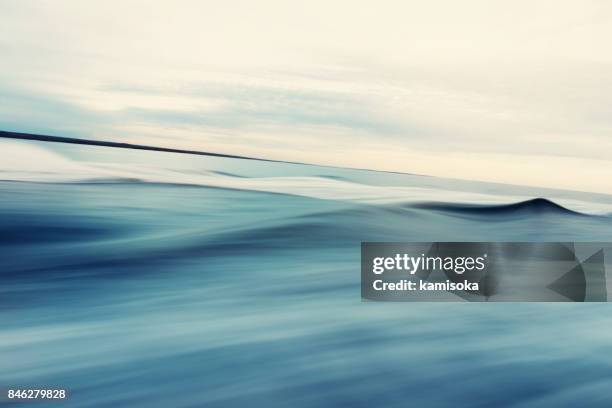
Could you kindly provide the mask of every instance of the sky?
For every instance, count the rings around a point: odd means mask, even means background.
[[[0,129],[195,149],[284,160],[586,191],[612,193],[612,2],[583,0],[443,1],[329,1],[233,1],[107,1],[103,2],[0,0]]]

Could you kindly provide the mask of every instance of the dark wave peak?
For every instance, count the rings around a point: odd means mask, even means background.
[[[426,203],[418,204],[414,207],[424,209],[470,215],[489,215],[493,216],[516,215],[537,215],[552,214],[563,215],[588,216],[585,214],[571,210],[545,198],[536,198],[528,200],[509,204],[489,205],[442,203]]]

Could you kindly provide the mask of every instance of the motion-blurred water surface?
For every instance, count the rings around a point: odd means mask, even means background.
[[[612,398],[611,307],[607,304],[579,304],[361,303],[359,251],[361,241],[612,241],[612,196],[439,179],[423,176],[96,148],[25,143],[0,144],[0,322],[0,384],[15,387],[59,386],[71,389],[70,399],[56,406],[97,407],[390,406],[394,407],[609,406]],[[533,201],[507,211],[457,212],[448,203],[503,205],[541,197],[552,201]],[[557,210],[553,202],[587,216]]]

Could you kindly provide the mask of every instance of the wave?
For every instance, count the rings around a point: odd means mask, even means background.
[[[589,216],[589,214],[582,213],[577,211],[571,210],[553,201],[543,198],[537,198],[508,204],[496,205],[465,204],[443,203],[422,203],[414,205],[413,207],[423,209],[469,215],[498,216],[537,215],[550,214],[580,216]]]
[[[151,156],[146,152],[132,152],[132,156],[113,156],[114,160],[101,162],[84,159],[88,154],[79,155],[84,150],[74,150],[73,155],[81,158],[75,160],[47,148],[26,142],[11,142],[1,141],[0,146],[0,180],[26,182],[97,184],[110,184],[141,183],[171,186],[194,186],[300,196],[325,200],[368,204],[378,206],[419,204],[420,208],[468,215],[538,213],[564,212],[570,214],[591,213],[606,214],[611,212],[612,201],[606,198],[593,201],[583,195],[568,199],[553,195],[546,199],[532,199],[534,191],[511,192],[507,189],[491,190],[477,184],[470,189],[462,190],[451,180],[437,179],[436,183],[432,183],[430,178],[400,178],[384,179],[382,183],[372,183],[371,175],[381,176],[376,172],[327,169],[323,176],[315,167],[304,165],[294,165],[289,169],[276,163],[262,163],[258,168],[260,172],[250,172],[241,161],[233,159],[223,159],[223,164],[206,159],[190,162],[181,158],[178,166],[176,162],[165,162],[158,156]],[[518,200],[527,200],[512,204],[507,203]],[[262,166],[267,166],[265,171],[261,173]]]

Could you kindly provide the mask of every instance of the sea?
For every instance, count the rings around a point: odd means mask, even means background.
[[[543,407],[611,407],[612,392],[612,307],[606,303],[524,303],[466,302],[363,302],[360,295],[360,242],[498,241],[559,242],[612,242],[612,195],[448,179],[410,174],[29,141],[0,141],[0,387],[19,389],[68,389],[69,397],[63,401],[39,401],[31,406],[93,407]],[[0,405],[18,407],[28,404],[4,398]]]

